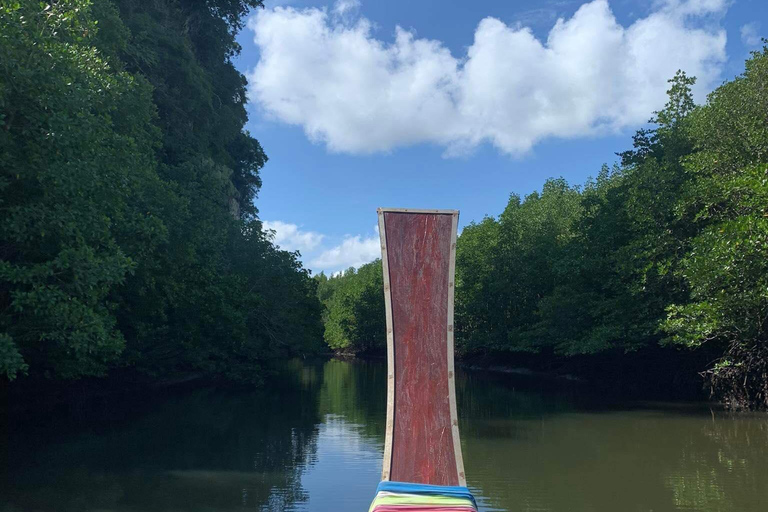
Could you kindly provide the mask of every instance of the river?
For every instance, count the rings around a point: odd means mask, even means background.
[[[255,392],[209,388],[182,392],[160,392],[119,400],[104,399],[72,410],[53,412],[42,421],[11,426],[6,447],[8,465],[0,476],[0,511],[266,511],[366,512],[379,479],[384,434],[386,369],[384,363],[332,361],[309,364],[292,363],[272,386]],[[474,371],[457,375],[457,399],[467,480],[483,511],[619,512],[714,511],[765,512],[768,508],[768,416],[764,414],[730,414],[699,403],[627,403],[608,401],[570,382]]]

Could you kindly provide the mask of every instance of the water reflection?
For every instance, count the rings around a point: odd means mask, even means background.
[[[746,416],[715,415],[711,422],[697,428],[691,424],[692,431],[686,440],[677,463],[665,477],[665,483],[672,492],[674,504],[682,510],[703,510],[717,502],[720,511],[756,510],[758,505],[763,511],[768,508],[768,424],[761,415]]]
[[[385,420],[386,367],[381,363],[331,361],[317,364],[291,363],[275,388],[260,392],[228,392],[212,389],[150,399],[147,404],[124,403],[109,409],[51,418],[48,424],[32,432],[18,425],[11,431],[6,472],[0,476],[0,510],[227,511],[237,510],[366,511],[380,474]],[[483,510],[575,512],[655,511],[768,511],[768,418],[764,415],[730,415],[697,406],[609,404],[568,382],[539,381],[530,377],[465,373],[456,380],[466,472]]]
[[[487,510],[584,511],[763,511],[768,509],[768,418],[764,415],[730,415],[701,407],[680,405],[640,405],[600,404],[596,399],[571,390],[536,392],[496,385],[493,401],[513,405],[511,409],[497,405],[467,407],[462,418],[462,437],[467,474]],[[474,384],[463,391],[473,396],[480,386]]]
[[[301,485],[301,468],[317,449],[319,376],[316,372],[300,370],[300,382],[284,381],[279,392],[236,393],[207,389],[159,400],[143,396],[152,403],[146,407],[133,403],[109,411],[113,418],[87,418],[93,411],[78,411],[78,415],[55,418],[43,430],[27,431],[26,426],[16,426],[10,435],[8,470],[0,485],[0,510],[52,510],[61,511],[110,510],[130,511],[209,510],[220,511],[263,508],[279,511],[308,498]],[[78,423],[82,430],[74,435],[59,436],[56,432],[72,430],[68,423]],[[37,439],[46,439],[44,446],[37,446]]]

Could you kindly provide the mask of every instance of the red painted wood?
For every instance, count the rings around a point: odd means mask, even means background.
[[[451,427],[447,359],[447,323],[450,257],[452,228],[452,215],[436,214],[384,212],[391,294],[394,342],[395,382],[394,423],[390,480],[441,485],[459,485]]]

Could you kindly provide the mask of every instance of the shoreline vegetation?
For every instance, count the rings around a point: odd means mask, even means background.
[[[618,153],[620,163],[604,167],[583,185],[573,185],[562,179],[548,179],[542,189],[523,198],[513,193],[504,212],[466,225],[457,241],[456,344],[458,359],[485,361],[485,367],[499,365],[566,374],[610,387],[687,397],[702,391],[733,409],[768,409],[768,116],[768,47],[752,54],[742,75],[712,91],[704,105],[695,105],[690,90],[696,79],[680,71],[670,81],[667,104],[633,138],[633,149]],[[385,325],[380,260],[335,276],[317,275],[318,295],[324,307],[325,341],[334,350],[366,354],[385,350]]]
[[[295,253],[279,250],[259,219],[255,203],[261,184],[260,171],[268,159],[260,144],[246,130],[246,79],[232,64],[240,49],[235,38],[249,10],[263,6],[261,0],[160,0],[155,2],[64,0],[53,3],[25,0],[0,2],[0,320],[0,373],[9,387],[25,388],[39,381],[98,379],[115,373],[147,382],[182,379],[190,375],[255,384],[263,382],[272,360],[324,350],[315,284]]]
[[[194,379],[259,386],[271,377],[277,361],[333,353],[357,356],[382,355],[386,345],[380,260],[335,276],[313,275],[301,265],[299,254],[281,250],[259,219],[256,204],[267,153],[246,130],[246,79],[232,64],[240,49],[235,39],[249,10],[263,7],[261,0],[57,1],[0,1],[0,393],[27,398],[78,382],[85,388],[122,382],[149,386]],[[743,74],[715,89],[703,105],[695,105],[690,92],[695,80],[681,71],[670,80],[669,101],[633,139],[633,147],[581,186],[553,178],[527,197],[512,194],[504,211],[470,223],[459,236],[457,250],[456,341],[460,364],[566,375],[632,394],[690,396],[703,391],[733,409],[768,409],[768,47],[753,53]]]

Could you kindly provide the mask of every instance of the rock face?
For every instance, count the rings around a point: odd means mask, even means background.
[[[241,219],[240,218],[240,206],[238,201],[236,197],[229,197],[229,207],[231,215],[237,220]]]

